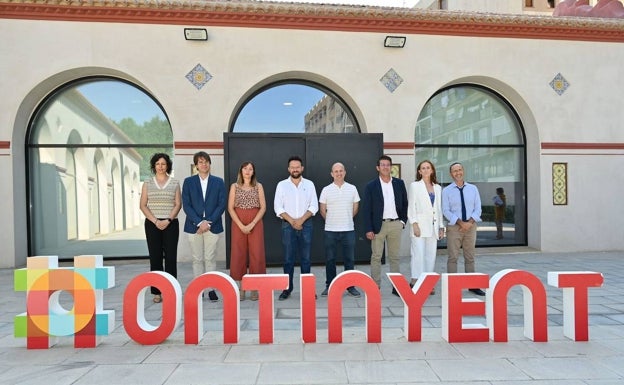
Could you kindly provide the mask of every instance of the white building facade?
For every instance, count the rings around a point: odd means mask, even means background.
[[[270,84],[294,79],[322,85],[340,98],[352,112],[360,133],[384,133],[384,151],[400,164],[402,177],[411,182],[423,149],[416,141],[430,102],[446,93],[458,95],[460,87],[477,88],[498,97],[516,120],[516,127],[499,124],[487,131],[480,127],[455,145],[478,144],[481,132],[490,145],[496,146],[487,132],[516,130],[518,144],[521,188],[514,194],[526,223],[524,236],[527,245],[544,251],[624,250],[621,228],[624,206],[619,203],[621,182],[617,173],[624,165],[624,111],[619,90],[624,82],[621,64],[624,59],[624,23],[619,20],[556,18],[545,16],[466,13],[388,8],[242,2],[201,1],[135,3],[116,1],[62,3],[48,0],[36,3],[0,0],[0,89],[4,90],[0,103],[0,163],[7,174],[0,190],[6,202],[0,209],[3,220],[0,242],[4,247],[0,267],[24,266],[34,234],[30,190],[34,173],[26,171],[30,160],[27,148],[39,108],[47,97],[60,87],[85,78],[120,79],[145,91],[161,106],[170,123],[173,136],[175,177],[182,179],[191,174],[192,154],[202,149],[212,156],[212,173],[223,176],[223,133],[231,130],[238,112],[251,95]],[[129,149],[121,151],[127,159],[128,184],[139,187],[137,162],[146,162]],[[184,28],[206,29],[207,40],[185,40]],[[404,48],[384,47],[386,36],[406,37]],[[449,123],[469,112],[470,104],[445,114]],[[111,221],[122,215],[136,227],[140,222],[134,213],[113,211]],[[438,174],[447,174],[448,157],[439,161]],[[109,175],[116,154],[101,163]],[[92,171],[96,156],[87,151],[89,164],[83,169]],[[138,208],[138,197],[130,193],[127,204]],[[467,168],[466,179],[471,180],[479,167]],[[188,254],[188,247],[181,237],[180,255]],[[83,138],[93,127],[79,133]],[[99,210],[110,210],[104,202]]]

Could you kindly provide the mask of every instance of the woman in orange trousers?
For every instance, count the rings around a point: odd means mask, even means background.
[[[266,211],[266,204],[264,191],[262,185],[256,180],[255,167],[252,162],[245,162],[239,167],[237,181],[231,185],[228,201],[228,212],[232,220],[231,233],[231,244],[230,275],[239,285],[244,274],[266,274],[264,239],[264,232],[262,218]],[[253,291],[250,296],[250,300],[258,300],[257,291]],[[241,301],[245,299],[245,291],[241,290],[240,296]]]

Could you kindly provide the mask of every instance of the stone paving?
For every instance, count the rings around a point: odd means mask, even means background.
[[[441,336],[441,302],[440,285],[423,307],[422,342],[408,342],[404,336],[403,302],[391,293],[389,281],[382,284],[382,343],[366,343],[365,299],[347,296],[343,297],[343,344],[329,344],[327,333],[327,299],[320,296],[324,283],[324,267],[312,267],[317,281],[317,343],[301,343],[298,283],[290,299],[275,302],[274,344],[258,344],[258,302],[241,301],[241,331],[239,344],[223,344],[222,303],[204,302],[204,335],[198,345],[185,345],[182,323],[162,345],[142,346],[129,338],[122,323],[122,299],[125,288],[131,278],[149,269],[147,260],[105,261],[105,266],[115,266],[116,287],[104,291],[104,309],[115,309],[115,329],[97,348],[75,350],[72,337],[63,337],[49,350],[26,350],[26,339],[13,337],[13,317],[25,311],[25,293],[13,291],[13,269],[0,269],[0,384],[354,384],[452,384],[531,385],[624,384],[624,252],[542,253],[526,248],[478,249],[477,271],[491,275],[509,267],[534,273],[546,286],[548,311],[548,342],[536,343],[523,336],[523,305],[521,288],[513,288],[509,294],[509,343],[448,343]],[[589,290],[589,342],[575,342],[562,335],[562,290],[546,285],[548,271],[594,271],[604,273],[604,285]],[[162,304],[155,304],[147,297],[145,313],[148,320],[158,324]],[[179,278],[183,291],[192,278],[190,263],[179,263]],[[446,250],[440,250],[436,267],[437,273],[445,270]],[[408,258],[404,257],[402,273],[408,273]],[[356,269],[369,273],[369,265],[357,265]],[[63,292],[62,299],[71,303],[71,296]],[[485,324],[485,318],[472,317],[475,322]],[[270,268],[269,273],[282,273],[280,268]],[[463,297],[482,299],[466,292]]]

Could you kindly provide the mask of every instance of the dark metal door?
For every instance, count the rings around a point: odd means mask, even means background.
[[[273,206],[274,194],[278,182],[288,177],[287,164],[288,158],[293,155],[299,155],[304,161],[304,177],[314,182],[318,199],[323,187],[332,183],[331,166],[336,162],[343,163],[347,172],[346,181],[356,186],[362,199],[365,184],[378,175],[374,166],[383,150],[383,134],[264,134],[224,133],[224,150],[225,180],[227,189],[235,181],[240,164],[246,161],[252,161],[256,168],[257,179],[264,187],[267,204],[267,211],[264,217],[266,261],[268,265],[281,265],[283,261],[280,226],[282,221],[276,217]],[[314,218],[314,228],[311,258],[313,264],[323,264],[325,260],[323,241],[324,220],[318,213]],[[362,215],[358,214],[355,218],[356,241],[355,262],[368,262],[370,258],[370,243],[364,236]],[[226,211],[226,235],[227,265],[229,268],[231,221]]]

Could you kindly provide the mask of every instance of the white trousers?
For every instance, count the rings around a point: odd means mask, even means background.
[[[424,272],[432,272],[434,271],[437,248],[437,237],[417,237],[411,236],[411,278],[415,279],[419,278],[420,274]]]

